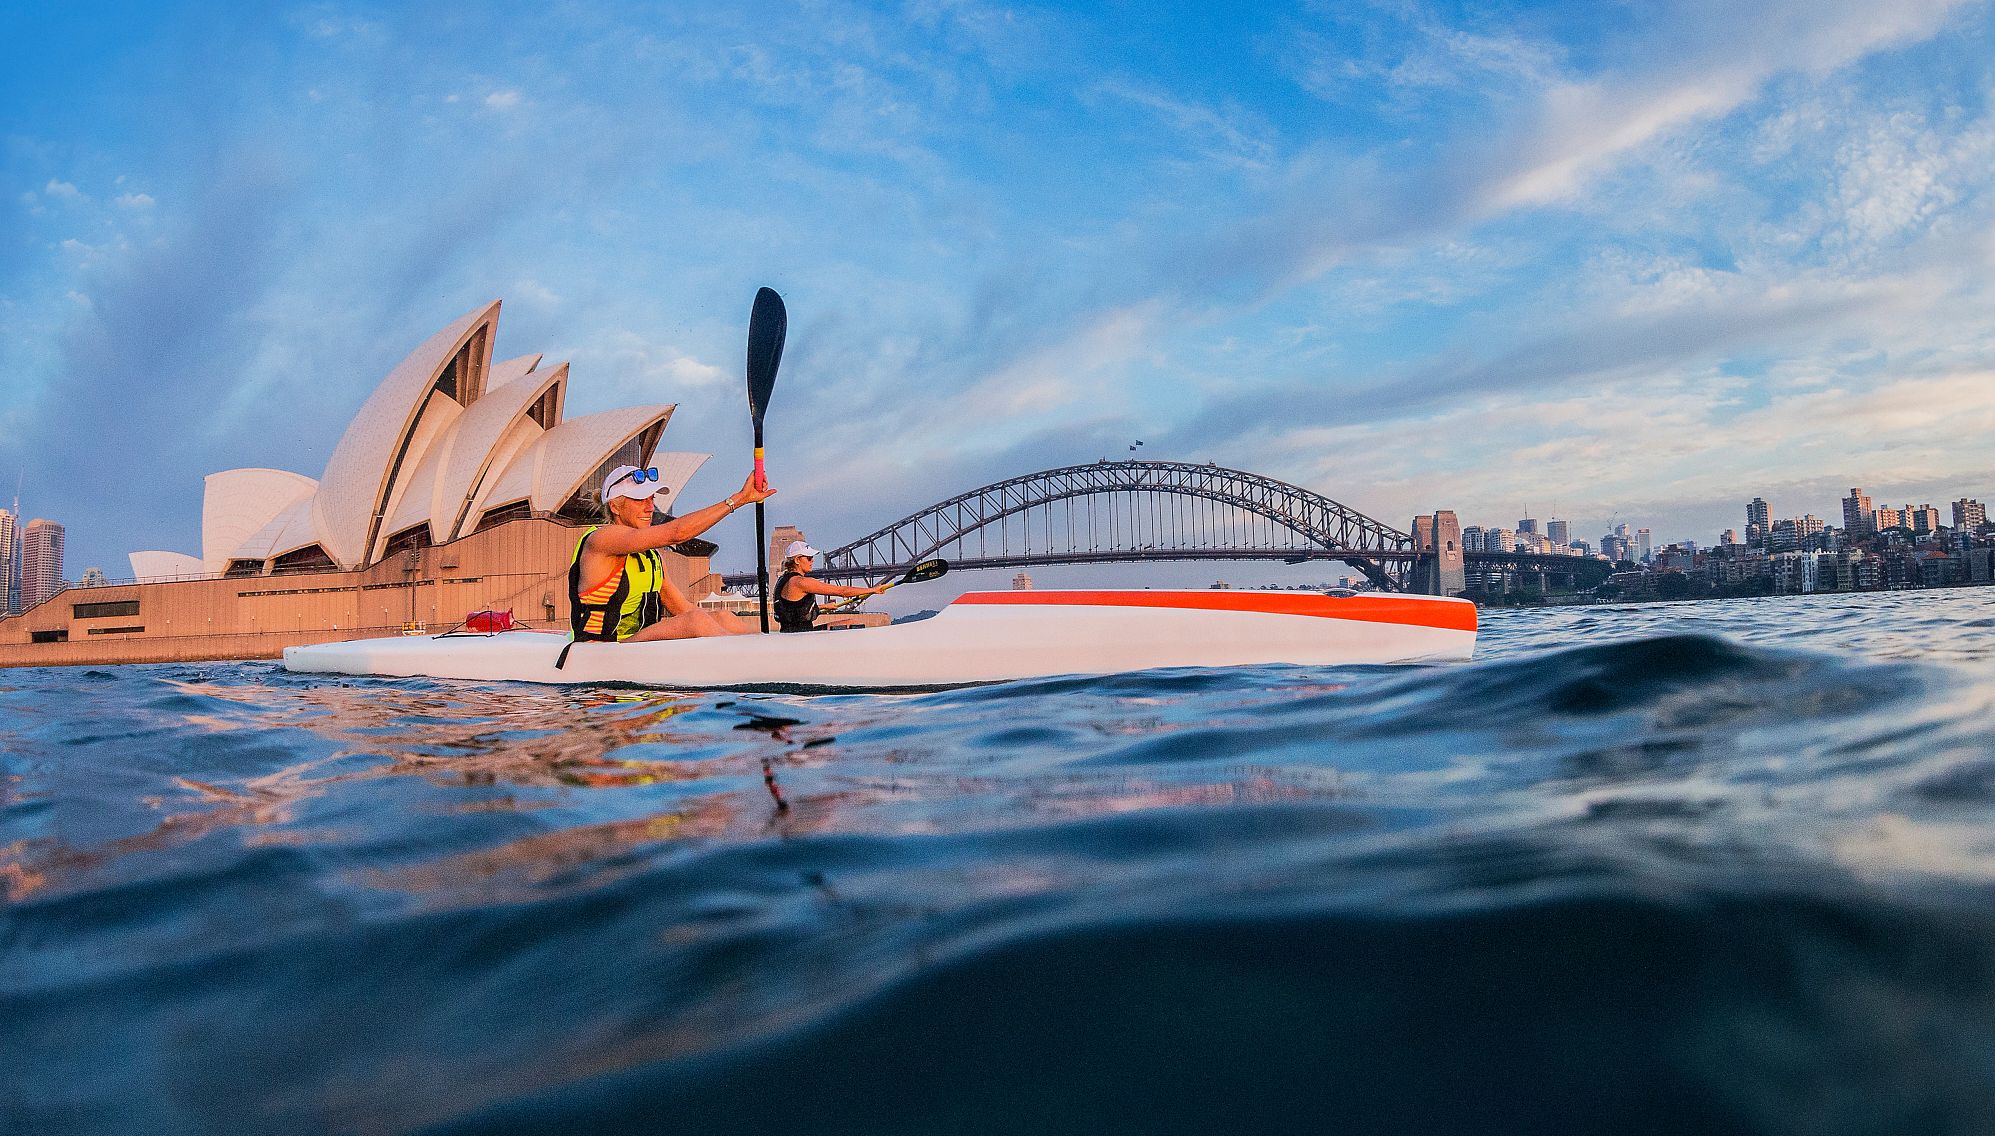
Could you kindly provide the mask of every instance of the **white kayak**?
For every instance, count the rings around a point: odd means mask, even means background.
[[[1253,591],[1043,591],[967,592],[931,618],[882,627],[806,634],[737,636],[638,643],[577,643],[560,669],[555,666],[568,634],[536,631],[381,638],[286,648],[283,663],[289,672],[578,684],[616,684],[715,689],[793,688],[894,689],[955,686],[1058,675],[1115,673],[1156,668],[1292,664],[1321,666],[1465,661],[1472,656],[1477,631],[1477,609],[1467,600],[1402,594]]]

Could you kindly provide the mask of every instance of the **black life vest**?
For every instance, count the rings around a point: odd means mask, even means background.
[[[787,585],[798,573],[785,571],[776,582],[771,605],[771,610],[782,632],[789,633],[817,630],[815,621],[819,612],[816,594],[806,593],[803,599],[794,601],[783,598]]]

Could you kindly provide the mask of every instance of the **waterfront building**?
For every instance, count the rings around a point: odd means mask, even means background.
[[[656,466],[670,493],[657,499],[665,511],[708,455],[659,452],[673,405],[637,406],[566,419],[567,363],[544,365],[538,353],[495,362],[498,301],[461,316],[405,357],[363,401],[318,478],[274,469],[230,469],[205,478],[199,552],[148,551],[131,554],[136,584],[94,588],[0,623],[0,665],[272,657],[285,646],[400,633],[411,626],[452,626],[471,610],[512,610],[517,621],[561,629],[567,627],[567,570],[583,528],[600,520],[600,480],[616,465]],[[698,539],[665,551],[666,574],[695,602],[721,588],[708,563],[716,546]]]
[[[24,527],[21,543],[21,604],[23,612],[32,608],[60,592],[63,586],[65,530],[61,524],[48,519],[32,519]]]
[[[1034,580],[1028,572],[1020,571],[1014,575],[1012,582],[1012,590],[1017,591],[1034,590]]]
[[[1652,559],[1651,532],[1649,528],[1643,527],[1636,530],[1635,548],[1640,562],[1648,562]]]
[[[1846,548],[1837,554],[1838,583],[1841,590],[1868,590],[1877,588],[1880,584],[1880,563],[1878,558],[1858,548]]]
[[[1802,552],[1780,552],[1771,557],[1774,589],[1777,593],[1790,594],[1812,593],[1819,589],[1822,558],[1821,554]]]
[[[1906,527],[1906,518],[1903,511],[1884,507],[1873,510],[1870,532],[1876,533]]]
[[[1740,542],[1738,530],[1734,529],[1727,529],[1721,534],[1719,544],[1724,547],[1730,547],[1739,546]]]
[[[1849,496],[1842,500],[1844,529],[1852,538],[1875,533],[1875,517],[1871,497],[1863,493],[1860,488],[1852,487]]]
[[[18,611],[18,533],[15,513],[0,508],[0,618]]]
[[[1566,546],[1571,543],[1569,522],[1559,519],[1549,519],[1546,525],[1546,536],[1554,546]]]
[[[1975,531],[1987,523],[1987,513],[1984,504],[1976,500],[1964,498],[1953,502],[1951,508],[1954,528],[1971,532]]]
[[[1907,506],[1907,523],[1917,537],[1935,534],[1942,526],[1940,511],[1929,503],[1915,507]]]
[[[1748,503],[1746,513],[1746,525],[1747,543],[1756,546],[1764,547],[1769,541],[1771,534],[1770,506],[1763,498],[1755,497]]]

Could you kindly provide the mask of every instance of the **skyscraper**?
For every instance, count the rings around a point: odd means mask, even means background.
[[[1748,545],[1765,546],[1771,537],[1770,507],[1764,499],[1755,496],[1748,504],[1746,511],[1746,537]]]
[[[1987,514],[1984,504],[1976,500],[1965,498],[1952,502],[1953,528],[1973,531],[1987,522]]]
[[[1546,526],[1547,536],[1555,546],[1565,546],[1570,544],[1570,527],[1568,521],[1557,519],[1549,519]]]
[[[1539,532],[1537,519],[1526,517],[1518,520],[1516,530],[1519,534],[1524,533],[1535,534]]]
[[[19,612],[17,580],[18,554],[18,534],[15,514],[0,508],[0,615]]]
[[[1872,499],[1858,488],[1852,487],[1849,496],[1842,500],[1844,527],[1846,533],[1853,537],[1871,534],[1875,532]]]
[[[1636,529],[1636,543],[1637,561],[1644,563],[1649,562],[1652,558],[1651,530],[1645,527]]]
[[[31,608],[59,592],[63,585],[65,529],[58,523],[44,518],[27,521],[22,541],[21,566],[22,610]]]

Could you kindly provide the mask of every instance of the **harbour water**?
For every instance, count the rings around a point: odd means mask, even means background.
[[[1995,1125],[1995,588],[1940,592],[1487,613],[1478,662],[1447,668],[1189,670],[1021,683],[917,696],[790,697],[292,677],[266,663],[0,671],[0,1132],[1381,1132],[1986,1133]]]

